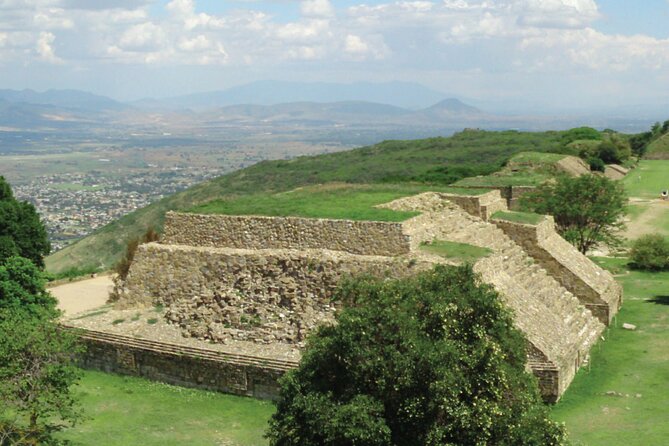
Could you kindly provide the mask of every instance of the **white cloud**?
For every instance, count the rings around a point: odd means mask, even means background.
[[[182,40],[179,44],[179,48],[183,50],[188,52],[197,51],[202,51],[211,48],[212,44],[206,36],[202,35],[198,35],[198,36],[191,39],[186,39]]]
[[[167,34],[163,28],[151,22],[146,22],[141,24],[132,26],[122,34],[119,40],[119,47],[123,49],[137,51],[154,51],[164,46],[167,42]]]
[[[334,9],[332,5],[329,0],[305,0],[301,2],[301,7],[300,7],[302,15],[309,17],[332,17],[334,14]]]
[[[669,40],[643,35],[627,36],[597,31],[601,14],[596,0],[388,0],[371,4],[360,0],[352,7],[342,7],[340,2],[329,0],[288,0],[299,7],[300,15],[292,19],[262,9],[268,1],[236,0],[235,7],[218,14],[205,9],[197,0],[170,0],[164,7],[154,0],[0,0],[0,69],[45,61],[65,67],[76,66],[92,73],[119,64],[160,64],[167,67],[189,67],[199,65],[224,65],[251,69],[270,78],[281,69],[300,71],[301,66],[315,78],[323,71],[353,71],[387,78],[421,76],[441,79],[449,72],[452,79],[490,79],[500,73],[521,85],[526,76],[551,77],[558,73],[564,78],[587,73],[600,79],[621,72],[630,78],[647,73],[666,78],[669,71]],[[162,6],[161,14],[154,14]]]
[[[527,26],[553,28],[582,28],[590,24],[598,18],[600,14],[596,3],[592,0],[526,0],[518,5],[522,11],[518,18],[521,25]]]
[[[63,62],[56,54],[52,46],[55,40],[54,34],[47,32],[41,32],[37,41],[36,48],[37,53],[42,60],[51,63],[55,64],[59,64]]]

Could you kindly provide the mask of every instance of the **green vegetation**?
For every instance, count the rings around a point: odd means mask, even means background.
[[[296,216],[301,217],[385,221],[402,221],[419,214],[415,212],[401,212],[376,208],[374,206],[392,201],[398,198],[419,193],[431,189],[423,185],[356,185],[331,184],[323,186],[313,186],[276,194],[247,195],[227,200],[218,200],[193,208],[190,212],[207,214],[213,213],[236,215]]]
[[[668,146],[666,136],[669,132],[669,120],[661,124],[657,122],[652,126],[650,130],[630,137],[630,142],[632,150],[636,155],[640,157],[644,156],[650,159],[666,159],[669,157]]]
[[[12,257],[0,262],[0,311],[15,313],[20,312],[28,318],[43,317],[45,312],[50,316],[56,316],[56,301],[45,289],[46,282],[41,271],[29,260],[21,257]]]
[[[0,443],[4,445],[14,445],[51,444],[52,434],[68,426],[73,425],[83,417],[77,399],[70,389],[78,380],[81,372],[72,365],[72,356],[80,351],[75,335],[61,330],[48,312],[37,317],[21,311],[13,311],[1,310],[0,315],[0,396]]]
[[[376,446],[473,445],[477,444],[545,446],[564,444],[562,428],[547,418],[548,408],[541,403],[535,379],[525,369],[525,339],[513,323],[511,315],[492,288],[480,285],[470,266],[448,267],[442,265],[410,279],[385,281],[364,277],[343,284],[336,297],[344,303],[344,309],[337,316],[337,324],[320,327],[309,339],[298,369],[287,373],[281,383],[281,398],[268,430],[271,446],[326,446],[345,445]]]
[[[525,151],[512,156],[508,161],[503,169],[497,172],[484,176],[480,176],[465,178],[453,184],[457,187],[498,187],[521,186],[537,186],[563,172],[563,170],[557,164],[569,155],[564,154],[541,152]]]
[[[578,445],[601,445],[642,446],[666,443],[669,433],[669,425],[666,421],[666,409],[669,405],[669,394],[666,390],[667,382],[667,353],[669,349],[669,300],[667,293],[669,282],[669,273],[651,273],[635,271],[626,272],[618,278],[624,287],[625,302],[614,322],[604,335],[607,341],[600,341],[593,349],[589,367],[581,369],[560,402],[552,411],[552,418],[565,423],[571,439]],[[627,258],[610,259],[595,259],[600,265],[612,268],[614,272],[625,271]],[[636,331],[622,330],[622,323],[629,323],[638,326]]]
[[[525,212],[503,211],[499,211],[491,215],[493,219],[503,220],[513,222],[525,224],[536,225],[540,223],[544,219],[544,215],[533,213]]]
[[[635,268],[644,270],[657,271],[669,269],[669,240],[658,234],[647,234],[634,241],[630,251],[630,257]]]
[[[486,174],[498,169],[510,156],[521,151],[557,152],[561,145],[561,132],[534,133],[511,131],[499,132],[465,131],[448,138],[433,138],[415,141],[389,141],[368,147],[345,152],[298,158],[288,161],[262,162],[250,167],[195,186],[130,214],[102,228],[90,236],[54,254],[47,259],[47,269],[54,273],[73,268],[91,267],[109,269],[121,258],[128,240],[141,236],[149,226],[160,230],[166,212],[170,210],[186,210],[216,199],[221,200],[243,195],[285,192],[303,186],[334,182],[357,183],[389,183],[422,182],[428,184],[444,185],[468,175]],[[455,167],[468,167],[475,171],[453,175]]]
[[[567,156],[564,154],[537,152],[521,152],[511,157],[507,165],[517,165],[528,164],[532,165],[545,164],[551,165],[560,161]]]
[[[536,191],[523,196],[520,203],[527,209],[539,214],[551,215],[555,218],[556,228],[562,237],[574,245],[580,252],[585,253],[591,248],[600,243],[611,247],[616,246],[621,242],[619,232],[623,225],[622,221],[627,203],[627,199],[624,189],[620,183],[610,180],[603,176],[589,175],[584,175],[574,178],[564,176],[558,177],[555,182],[542,184]]]
[[[479,259],[488,255],[492,252],[490,249],[469,244],[439,240],[435,240],[430,243],[425,243],[420,245],[421,250],[441,256],[445,258],[456,259],[466,262],[474,262]]]
[[[660,193],[664,190],[669,190],[669,178],[667,174],[669,171],[669,160],[643,160],[639,162],[638,167],[630,172],[623,181],[626,191],[630,197],[649,198],[660,198]]]
[[[669,134],[665,134],[649,144],[646,154],[647,157],[651,159],[666,159],[669,155]]]
[[[43,257],[49,253],[50,247],[46,230],[37,212],[32,204],[16,200],[9,185],[1,175],[0,177],[0,263],[6,259],[15,256],[20,256],[28,259],[39,267],[44,267],[44,261]]]
[[[140,443],[145,446],[216,445],[255,446],[268,444],[263,435],[269,418],[275,409],[271,402],[167,385],[138,378],[121,376],[85,370],[80,384],[75,389],[81,401],[82,407],[88,419],[58,436],[71,441],[76,445],[125,446]]]

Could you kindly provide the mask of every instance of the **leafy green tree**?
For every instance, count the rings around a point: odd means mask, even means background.
[[[29,317],[37,316],[46,313],[52,316],[57,316],[56,301],[45,289],[46,281],[42,272],[30,260],[20,257],[11,257],[0,263],[0,310],[7,310],[13,312],[21,312]]]
[[[0,256],[19,255],[29,259],[42,269],[44,265],[43,257],[51,251],[46,230],[33,205],[27,202],[21,202],[15,199],[9,185],[1,175],[0,178],[0,240]],[[0,261],[8,257],[0,257]],[[7,242],[9,238],[12,243]]]
[[[599,244],[603,244],[611,247],[618,246],[621,240],[618,234],[624,226],[622,220],[624,216],[627,199],[622,184],[608,179],[602,176],[590,175],[584,175],[576,178],[565,176],[558,178],[556,182],[549,182],[542,185],[533,193],[527,194],[521,199],[521,206],[528,210],[542,214],[548,214],[554,217],[558,232],[584,254],[593,247]]]
[[[594,128],[588,127],[579,127],[568,130],[563,133],[562,138],[563,145],[566,145],[572,142],[579,140],[602,140],[602,134]]]
[[[634,241],[630,253],[630,257],[635,268],[647,270],[662,270],[669,269],[669,241],[663,236],[659,234],[647,234]]]
[[[82,414],[71,388],[79,380],[80,372],[72,363],[73,354],[79,351],[75,336],[62,330],[48,315],[30,316],[20,311],[0,310],[0,394],[0,401],[4,402],[0,409],[0,446],[22,444],[30,445],[55,443],[52,434],[80,420]]]
[[[344,284],[337,295],[346,308],[338,315],[336,325],[320,327],[309,339],[299,368],[287,374],[281,381],[281,397],[267,433],[271,446],[404,446],[492,444],[499,445],[563,445],[565,436],[562,428],[548,418],[546,409],[540,401],[535,380],[525,369],[525,339],[513,325],[511,315],[492,288],[481,284],[470,267],[438,266],[433,270],[411,279],[386,281],[369,278],[359,278]]]

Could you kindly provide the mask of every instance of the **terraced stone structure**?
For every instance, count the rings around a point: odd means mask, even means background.
[[[219,342],[239,340],[268,344],[277,343],[301,346],[305,336],[319,324],[331,322],[338,303],[332,301],[333,290],[345,276],[364,272],[380,276],[402,277],[431,267],[436,263],[460,263],[457,258],[434,254],[421,248],[434,240],[463,243],[488,248],[489,254],[475,262],[474,267],[484,282],[493,286],[515,315],[515,323],[528,339],[528,366],[539,378],[541,391],[546,401],[557,401],[588,356],[589,351],[604,329],[604,324],[616,313],[621,301],[621,293],[610,274],[599,268],[552,232],[549,223],[539,224],[533,231],[529,228],[511,229],[506,223],[490,219],[494,212],[506,209],[506,202],[497,190],[483,195],[467,197],[428,192],[383,205],[390,209],[420,212],[402,223],[358,222],[338,220],[168,214],[163,241],[140,246],[129,274],[119,304],[124,307],[163,305],[167,308],[166,318],[181,327],[183,335]]]

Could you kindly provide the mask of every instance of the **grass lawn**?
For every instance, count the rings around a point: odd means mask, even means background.
[[[533,152],[521,152],[513,156],[512,156],[508,163],[511,164],[523,164],[528,163],[532,164],[536,163],[541,164],[554,164],[565,158],[568,155],[564,154],[551,153]]]
[[[625,272],[626,259],[596,259],[601,265],[626,274],[618,277],[625,289],[625,302],[615,321],[605,334],[606,341],[598,343],[592,350],[591,368],[581,370],[561,400],[554,408],[552,414],[555,419],[565,422],[572,440],[578,445],[610,445],[639,446],[667,444],[669,437],[669,424],[666,411],[669,406],[669,273]],[[631,323],[638,327],[635,332],[621,329],[623,323]]]
[[[435,241],[421,245],[419,249],[447,258],[458,259],[464,262],[472,262],[488,255],[492,252],[490,249],[476,246],[464,243],[453,242],[440,240],[435,240]]]
[[[627,192],[630,197],[649,198],[658,198],[662,190],[669,190],[669,160],[643,160],[639,162],[638,167],[630,172],[623,181]]]
[[[511,172],[507,174],[494,174],[486,176],[478,176],[463,179],[453,184],[457,187],[478,187],[482,186],[493,187],[524,186],[536,186],[541,184],[551,177],[550,176],[538,173],[528,172]]]
[[[263,437],[269,418],[274,411],[274,405],[269,402],[167,385],[138,378],[121,376],[91,371],[86,371],[78,390],[82,397],[83,406],[89,419],[64,432],[61,436],[77,445],[118,446],[135,445],[151,446],[184,445],[194,446],[201,445],[255,446],[268,444]]]
[[[246,195],[224,200],[217,200],[189,209],[190,212],[208,214],[285,216],[293,216],[313,218],[323,218],[398,222],[416,216],[418,212],[401,212],[375,208],[376,205],[386,203],[402,197],[416,194],[430,190],[437,190],[447,192],[475,194],[482,191],[472,191],[443,187],[410,184],[372,185],[335,184],[331,184],[305,187],[282,193]]]

